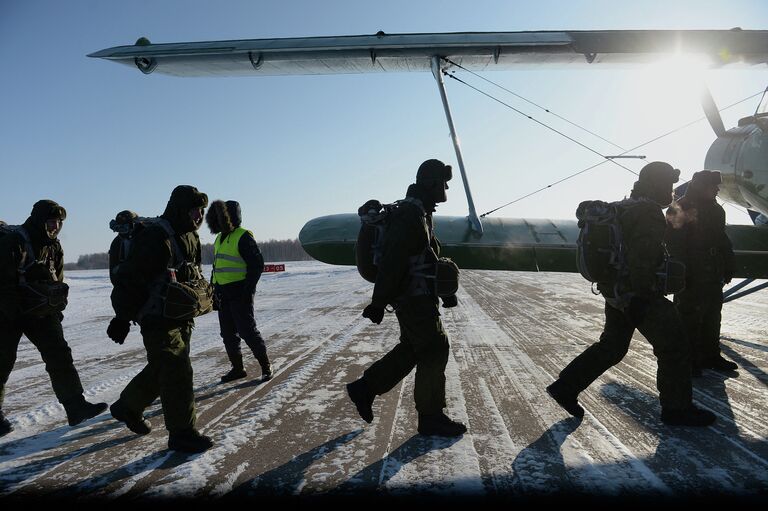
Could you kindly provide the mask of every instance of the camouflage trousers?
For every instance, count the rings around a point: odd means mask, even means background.
[[[660,297],[653,300],[643,318],[636,325],[626,313],[605,303],[605,326],[598,343],[593,344],[577,357],[561,371],[559,378],[569,389],[578,393],[584,390],[595,380],[611,367],[619,363],[627,353],[635,329],[639,330],[652,346],[658,364],[656,382],[662,409],[684,409],[691,405],[692,399],[691,370],[689,348],[684,327],[675,307],[669,300]]]
[[[132,412],[142,413],[158,397],[160,397],[167,431],[175,431],[194,428],[196,420],[196,415],[193,388],[193,372],[190,359],[190,345],[193,322],[189,321],[171,326],[160,326],[154,324],[150,327],[142,326],[141,332],[146,350],[148,363],[128,384],[119,397],[121,401]]]
[[[49,374],[54,392],[60,403],[78,397],[84,393],[79,376],[74,366],[71,350],[64,337],[61,322],[62,315],[58,315],[43,317],[29,317],[17,316],[14,320],[0,319],[0,409],[3,404],[6,384],[16,361],[17,351],[22,335],[26,336],[39,351],[45,364],[46,370]]]
[[[421,414],[438,414],[445,406],[445,377],[444,373],[450,350],[447,336],[444,331],[436,304],[427,306],[405,307],[398,310],[397,317],[401,331],[400,342],[389,352],[365,371],[364,376],[369,387],[375,394],[380,395],[389,391],[416,367],[414,397],[416,410]]]

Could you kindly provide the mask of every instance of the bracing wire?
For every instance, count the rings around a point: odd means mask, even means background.
[[[492,85],[546,112],[567,123],[615,147],[625,152],[625,148],[574,122],[560,115],[549,109],[534,102],[483,76],[454,62],[447,58],[443,58],[443,60],[458,68],[459,68]]]
[[[580,146],[621,168],[635,175],[638,173],[608,157],[596,150],[556,129],[516,108],[488,93],[444,71],[443,72],[444,75],[455,80],[510,109],[534,122],[555,133]]]
[[[595,168],[611,160],[605,160],[569,175],[553,183],[526,194],[500,206],[480,215],[481,219],[482,218],[501,209],[552,187]],[[643,143],[624,151],[621,155],[627,154],[675,133],[701,121],[706,120],[706,116],[701,117],[651,139]],[[722,112],[760,95],[764,95],[768,89],[761,91],[751,95],[718,110]],[[739,210],[743,212],[740,208],[735,208]],[[732,207],[736,207],[730,204]]]

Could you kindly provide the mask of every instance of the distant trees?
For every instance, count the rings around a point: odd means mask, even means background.
[[[97,253],[93,254],[88,254],[79,256],[77,263],[67,263],[63,266],[65,270],[86,269],[105,269],[109,267],[109,258],[108,253]]]
[[[301,261],[314,259],[304,251],[298,239],[291,239],[281,240],[269,239],[271,240],[258,242],[259,247],[263,255],[265,262]],[[213,264],[213,244],[204,244],[202,247],[202,264]]]
[[[270,240],[258,242],[260,248],[266,262],[302,261],[314,259],[304,251],[298,239],[277,240],[271,239]],[[109,265],[108,253],[97,253],[79,256],[77,263],[65,263],[64,270],[106,269]],[[207,265],[213,263],[213,244],[202,244],[202,263]]]

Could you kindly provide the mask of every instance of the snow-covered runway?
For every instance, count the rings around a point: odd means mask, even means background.
[[[442,312],[453,350],[446,371],[449,414],[466,422],[470,431],[460,440],[429,439],[416,435],[416,416],[412,401],[413,375],[374,404],[375,421],[367,426],[347,399],[344,386],[397,342],[397,321],[391,314],[378,326],[359,316],[370,295],[371,285],[359,278],[355,268],[290,262],[285,273],[264,274],[257,291],[256,316],[275,368],[275,378],[261,384],[258,363],[246,354],[247,379],[221,385],[217,381],[229,368],[214,313],[198,319],[191,342],[199,428],[214,439],[216,447],[198,456],[170,453],[158,401],[146,412],[155,430],[146,437],[135,436],[107,413],[74,428],[68,427],[63,409],[55,399],[39,353],[26,339],[21,342],[16,366],[8,384],[4,410],[16,430],[0,440],[0,497],[166,497],[318,494],[355,495],[372,491],[395,495],[476,496],[529,496],[571,494],[675,496],[710,493],[758,496],[768,492],[768,293],[762,292],[725,306],[722,327],[724,354],[739,364],[739,378],[728,378],[710,371],[694,381],[694,400],[717,414],[718,423],[704,430],[668,427],[660,423],[655,384],[655,361],[649,344],[637,333],[627,357],[579,397],[587,412],[581,424],[567,415],[543,391],[560,369],[600,335],[603,300],[590,294],[589,285],[576,274],[463,271],[458,307]],[[89,400],[113,402],[128,381],[145,365],[145,353],[136,326],[121,347],[104,334],[112,312],[109,300],[110,285],[106,271],[68,272],[71,294],[63,326]]]

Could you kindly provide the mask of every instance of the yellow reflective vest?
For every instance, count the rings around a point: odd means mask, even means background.
[[[237,227],[234,231],[227,235],[223,242],[221,240],[222,234],[217,235],[214,245],[214,256],[213,279],[214,284],[224,285],[244,280],[246,278],[247,266],[245,261],[239,253],[238,244],[241,237],[246,232],[252,235],[251,231],[246,230],[241,227]]]

